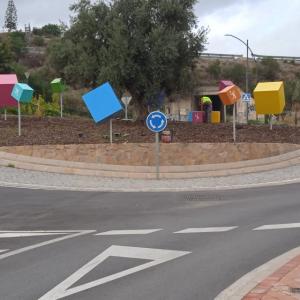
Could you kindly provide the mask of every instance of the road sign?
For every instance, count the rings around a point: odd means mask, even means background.
[[[250,102],[252,98],[250,93],[244,93],[242,96],[242,101],[245,102]]]
[[[166,128],[167,124],[167,119],[166,115],[158,111],[153,111],[155,112],[150,113],[147,118],[146,120],[146,124],[149,130],[150,130],[153,132],[158,133],[162,131]]]
[[[122,96],[121,101],[125,104],[123,105],[127,105],[125,106],[129,105],[132,99],[132,97],[130,96]]]

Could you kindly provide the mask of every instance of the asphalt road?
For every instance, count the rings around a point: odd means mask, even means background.
[[[293,228],[266,230],[252,230],[262,225],[294,223],[300,223],[300,184],[278,187],[218,192],[175,193],[91,193],[30,190],[0,188],[0,300],[63,299],[86,300],[212,300],[224,289],[248,272],[275,257],[300,245],[300,228]],[[102,233],[113,230],[151,230],[150,232],[128,232]],[[183,233],[187,228],[198,228],[199,233]]]

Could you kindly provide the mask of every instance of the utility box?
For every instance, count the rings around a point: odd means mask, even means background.
[[[224,105],[230,105],[234,104],[240,100],[241,98],[241,91],[237,86],[233,85],[234,86],[229,86],[220,91],[219,94],[218,94],[221,100]]]
[[[16,101],[11,95],[13,89],[15,84],[18,83],[17,75],[13,74],[0,74],[0,108],[10,107],[14,107],[18,106]]]
[[[65,90],[65,86],[64,85],[61,78],[58,78],[54,79],[51,83],[51,88],[53,93],[61,93]]]
[[[21,83],[17,83],[14,87],[11,95],[16,101],[24,103],[28,103],[31,102],[33,95],[33,90],[29,85]]]
[[[262,83],[258,83],[254,91],[254,95],[256,110],[256,114],[280,114],[284,111],[285,103],[284,82],[264,82]]]

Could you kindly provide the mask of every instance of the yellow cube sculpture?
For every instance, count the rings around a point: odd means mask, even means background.
[[[285,105],[285,99],[284,86],[283,82],[265,82],[261,83],[258,83],[254,91],[254,95],[256,110],[256,114],[280,114],[283,112]]]
[[[211,114],[211,123],[216,124],[216,123],[220,123],[221,119],[221,116],[220,111],[212,111]]]

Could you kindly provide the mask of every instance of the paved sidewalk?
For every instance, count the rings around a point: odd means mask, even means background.
[[[259,284],[249,293],[242,300],[300,300],[300,256],[297,256]]]
[[[220,177],[212,177],[193,179],[152,180],[127,179],[109,178],[95,177],[89,176],[71,175],[33,171],[4,167],[0,167],[0,186],[5,186],[31,188],[69,190],[94,191],[178,191],[190,191],[232,189],[276,185],[294,183],[300,183],[300,165],[259,173],[253,173]]]

